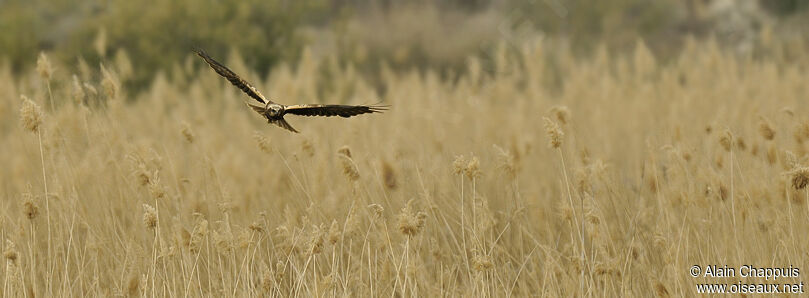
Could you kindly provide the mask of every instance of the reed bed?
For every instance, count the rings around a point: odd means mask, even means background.
[[[370,103],[380,101],[393,106],[387,113],[348,119],[289,118],[302,134],[293,134],[269,125],[241,102],[248,98],[196,61],[177,65],[174,72],[157,75],[147,91],[126,90],[126,61],[73,73],[41,56],[35,72],[15,77],[7,67],[0,67],[0,196],[0,250],[4,251],[3,296],[292,296],[541,297],[693,296],[696,281],[686,270],[696,263],[808,268],[809,239],[801,235],[809,228],[808,148],[809,132],[809,55],[744,56],[721,49],[714,43],[691,41],[677,58],[661,62],[641,42],[631,54],[599,51],[591,57],[575,57],[551,44],[534,43],[500,51],[493,57],[470,57],[462,74],[441,74],[433,70],[383,71],[376,83],[365,79],[348,63],[304,53],[298,64],[277,66],[265,80],[239,61],[225,61],[269,97],[285,103],[323,102]]]

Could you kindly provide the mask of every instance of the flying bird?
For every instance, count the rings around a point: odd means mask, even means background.
[[[199,56],[217,73],[225,78],[252,98],[264,106],[247,103],[252,109],[264,117],[271,123],[295,133],[299,133],[283,117],[288,114],[303,116],[323,116],[327,117],[338,116],[345,118],[368,113],[380,113],[387,110],[388,106],[382,105],[331,105],[317,104],[285,105],[276,103],[264,97],[259,91],[228,68],[210,57],[207,53],[200,49],[192,50]]]

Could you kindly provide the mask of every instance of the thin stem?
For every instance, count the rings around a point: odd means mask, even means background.
[[[473,176],[472,179],[472,215],[472,233],[473,233],[472,237],[476,244],[481,244],[480,236],[478,235],[477,226],[476,206],[477,202],[476,195],[476,180]]]
[[[459,175],[461,184],[461,224],[462,244],[465,264],[467,268],[467,273],[470,280],[471,280],[471,268],[469,264],[468,256],[467,251],[465,233],[465,220],[464,205],[465,207],[464,198],[464,186],[463,175]]]
[[[35,276],[37,264],[36,260],[34,258],[34,251],[32,248],[32,243],[35,248],[36,244],[36,231],[35,226],[33,220],[30,221],[31,229],[31,238],[29,244],[29,254],[31,265],[31,282],[34,287],[36,287],[36,280]]]
[[[46,213],[48,236],[48,240],[47,245],[48,251],[47,264],[48,272],[50,272],[51,265],[52,247],[51,225],[50,218],[51,218],[49,204],[49,195],[47,183],[46,172],[44,158],[44,153],[42,145],[41,129],[37,129],[37,133],[39,145],[42,172],[44,189],[45,193],[44,197],[46,208]],[[48,290],[52,295],[51,282],[51,277],[49,274],[47,277]]]
[[[156,277],[155,279],[156,271],[156,267],[158,244],[158,240],[157,238],[158,236],[156,228],[154,231],[154,236],[152,250],[153,250],[152,259],[152,265],[150,277],[151,281],[151,288],[152,296],[156,298]]]
[[[569,180],[567,173],[565,164],[563,154],[560,147],[556,147],[559,154],[563,170],[563,175],[565,179],[566,187],[567,192],[570,206],[573,211],[574,218],[576,218],[579,222],[577,226],[580,237],[581,245],[581,256],[583,261],[588,264],[587,258],[585,242],[584,237],[584,226],[583,218],[579,218],[575,209],[572,197]],[[582,270],[581,275],[582,283],[584,280],[584,270]],[[581,202],[583,208],[583,199]],[[580,285],[583,287],[583,284]]]
[[[53,111],[54,111],[54,109],[53,98],[50,84],[50,80],[49,78],[46,82],[46,84],[49,96],[49,100],[50,110]]]
[[[737,232],[737,227],[735,213],[735,207],[734,184],[734,180],[733,165],[734,167],[733,160],[734,162],[733,153],[733,145],[730,148],[730,184],[731,206],[732,223],[733,227],[734,239],[736,243],[737,258],[741,258],[741,252],[739,248],[739,244]],[[732,135],[731,140],[732,142]]]
[[[155,198],[155,211],[157,219],[157,222],[154,229],[153,253],[152,268],[151,278],[152,280],[152,296],[155,297],[156,295],[156,273],[157,251],[159,250],[160,244],[159,240],[160,234],[159,226],[160,222],[159,211],[159,206],[157,198]]]
[[[408,284],[408,278],[409,256],[409,244],[410,236],[407,236],[406,240],[405,249],[405,265],[404,280],[402,288],[402,297],[406,297],[407,288]]]

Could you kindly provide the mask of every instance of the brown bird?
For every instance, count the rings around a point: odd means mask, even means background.
[[[306,116],[326,116],[324,117],[338,116],[346,118],[361,114],[372,113],[380,113],[389,107],[385,105],[327,105],[317,104],[287,105],[279,104],[265,98],[259,91],[228,68],[212,58],[201,49],[194,49],[193,51],[204,60],[212,68],[220,75],[224,77],[234,85],[251,97],[265,106],[260,106],[247,103],[253,110],[266,118],[268,122],[293,132],[298,133],[283,117],[287,114]]]

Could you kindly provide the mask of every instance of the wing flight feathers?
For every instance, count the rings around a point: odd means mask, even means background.
[[[221,76],[224,77],[234,85],[239,88],[248,95],[261,103],[267,103],[268,100],[255,88],[228,68],[210,57],[207,53],[200,49],[194,49],[193,51],[199,56],[213,69]]]
[[[362,114],[371,113],[380,113],[388,109],[388,106],[374,105],[370,106],[362,105],[329,105],[308,104],[304,105],[294,105],[286,106],[285,109],[286,113],[295,115],[306,116],[326,116],[324,117],[338,116],[346,118]]]

